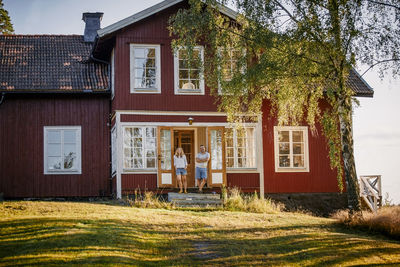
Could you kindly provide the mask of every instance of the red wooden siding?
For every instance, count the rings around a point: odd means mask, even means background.
[[[136,190],[139,189],[143,192],[146,190],[156,190],[157,188],[157,174],[122,174],[121,176],[122,194],[127,194],[132,193]]]
[[[320,126],[317,126],[317,133],[313,135],[309,130],[308,134],[309,156],[309,172],[275,172],[274,137],[273,129],[277,124],[276,118],[269,118],[270,110],[266,101],[263,107],[263,133],[264,187],[266,193],[308,193],[339,192],[336,176],[336,170],[331,170],[328,155],[328,148]]]
[[[255,190],[259,191],[260,183],[259,173],[227,173],[227,187],[231,188],[236,187],[240,188],[243,192],[254,192],[254,189]]]
[[[6,95],[5,101],[0,107],[0,192],[3,192],[5,197],[54,197],[97,196],[110,194],[110,154],[109,150],[110,138],[109,128],[107,126],[109,115],[109,102],[108,97],[90,96],[38,96],[26,97]],[[82,175],[44,175],[43,157],[43,126],[67,126],[81,126],[81,154]]]
[[[172,39],[167,28],[169,17],[176,12],[179,8],[184,6],[184,4],[179,4],[174,6],[130,26],[120,31],[116,36],[115,59],[115,97],[112,106],[112,110],[167,110],[174,111],[178,110],[193,111],[216,111],[217,107],[215,103],[215,98],[211,96],[209,88],[205,87],[205,95],[174,95],[174,68],[173,55],[170,44]],[[161,64],[161,94],[130,94],[130,43],[153,44],[160,44]]]

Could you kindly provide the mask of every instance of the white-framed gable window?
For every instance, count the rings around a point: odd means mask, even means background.
[[[188,56],[187,49],[181,47],[175,51],[174,56],[174,72],[175,90],[175,94],[185,94],[200,95],[204,95],[204,78],[201,71],[201,66],[190,66]],[[204,50],[202,46],[197,46],[193,48],[193,57],[198,58],[202,63],[204,59]]]
[[[131,89],[131,93],[161,93],[161,70],[160,49],[160,45],[152,45],[134,44],[130,44],[130,71],[131,83],[130,85]]]
[[[251,127],[245,127],[241,128],[225,128],[226,154],[226,167],[234,169],[251,168],[256,168],[255,151],[255,128]]]
[[[123,167],[127,170],[155,170],[157,161],[156,160],[157,156],[156,143],[156,127],[147,127],[137,126],[131,127],[126,126],[128,127],[124,127],[123,147],[124,151]]]
[[[81,165],[81,126],[44,126],[44,174],[82,174]]]
[[[308,138],[308,127],[304,126],[274,126],[274,141],[275,163],[275,172],[309,172]]]

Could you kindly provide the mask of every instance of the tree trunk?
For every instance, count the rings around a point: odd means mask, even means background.
[[[360,202],[359,185],[355,166],[354,153],[352,130],[352,103],[351,98],[352,97],[348,96],[341,100],[340,99],[339,110],[339,115],[340,127],[342,146],[342,155],[344,166],[344,172],[346,184],[348,202],[348,206],[351,212],[357,212],[361,210]]]

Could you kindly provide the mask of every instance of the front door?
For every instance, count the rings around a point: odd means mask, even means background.
[[[194,172],[194,138],[194,131],[192,130],[175,130],[174,133],[174,153],[178,147],[182,148],[187,159],[188,164],[187,171],[187,186],[190,187],[194,187],[195,185]]]
[[[173,133],[172,128],[168,127],[158,127],[158,135],[157,133],[158,141],[157,145],[158,149],[158,187],[173,187],[175,183],[174,178],[173,160],[172,141]]]

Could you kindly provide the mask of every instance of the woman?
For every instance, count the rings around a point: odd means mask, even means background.
[[[176,170],[176,174],[177,180],[179,184],[180,189],[179,193],[182,193],[182,184],[184,188],[184,193],[187,194],[187,182],[186,178],[187,172],[187,160],[182,148],[180,146],[176,151],[174,157],[174,166]]]

